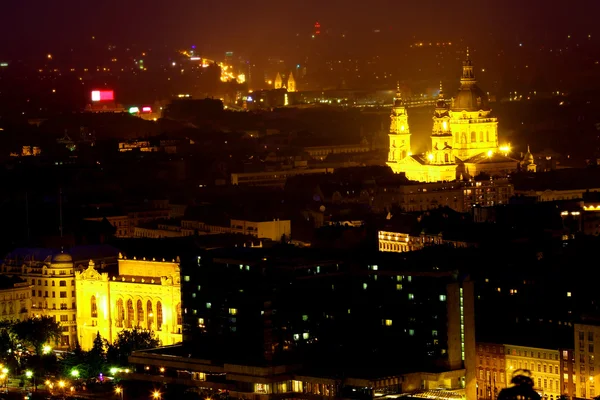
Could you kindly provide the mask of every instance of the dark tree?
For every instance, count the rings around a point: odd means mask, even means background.
[[[119,333],[117,338],[112,345],[108,345],[107,354],[108,363],[113,363],[119,365],[126,365],[128,362],[128,358],[134,351],[158,347],[160,343],[156,338],[153,332],[135,328],[131,330],[123,330]]]
[[[98,376],[104,369],[106,362],[105,342],[102,338],[99,332],[98,332],[94,340],[92,349],[87,353],[85,358],[87,362],[88,376]]]
[[[48,343],[57,344],[61,336],[62,331],[59,323],[52,318],[47,316],[43,316],[39,318],[31,318],[21,321],[16,322],[12,327],[12,331],[21,342],[33,348],[36,354],[40,355],[42,354],[43,346]]]

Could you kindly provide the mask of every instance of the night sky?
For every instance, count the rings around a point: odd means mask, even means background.
[[[315,21],[319,20],[325,29],[330,28],[334,32],[351,32],[358,38],[362,32],[377,28],[385,29],[402,38],[414,37],[424,40],[450,40],[481,41],[491,34],[499,39],[545,41],[568,34],[600,34],[595,20],[600,12],[600,0],[581,0],[554,2],[543,0],[505,0],[501,1],[381,0],[358,1],[348,0],[232,0],[228,1],[210,0],[95,0],[3,0],[0,15],[0,51],[15,50],[26,51],[51,50],[55,47],[80,45],[93,35],[99,39],[119,45],[134,43],[155,46],[209,45],[219,49],[255,51],[266,46],[283,46],[286,38],[292,38],[297,33],[308,34]]]

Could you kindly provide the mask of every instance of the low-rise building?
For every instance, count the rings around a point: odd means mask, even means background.
[[[390,208],[397,206],[408,212],[429,210],[441,207],[448,207],[458,212],[468,212],[474,207],[489,207],[498,205],[507,204],[514,193],[513,185],[506,179],[460,182],[419,183],[402,185],[384,186],[380,187],[374,201],[375,205],[381,209]]]

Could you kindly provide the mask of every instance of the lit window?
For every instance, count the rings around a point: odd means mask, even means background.
[[[309,339],[310,336],[309,333],[305,332],[305,334],[304,332],[302,336],[304,340]]]
[[[196,293],[192,293],[192,298],[196,298]]]
[[[412,282],[412,277],[410,276],[407,277],[408,282]]]
[[[206,308],[209,309],[212,307],[211,303],[207,302],[209,303],[206,303]]]
[[[198,318],[198,326],[200,327],[204,327],[204,318]]]
[[[367,283],[363,283],[363,290],[366,290],[367,288]]]
[[[317,266],[316,269],[316,273],[320,273],[320,266]]]
[[[402,284],[397,284],[396,286],[396,290],[402,290]]]
[[[307,321],[308,319],[308,315],[303,315],[302,318],[303,321]]]
[[[432,335],[433,337],[437,337],[438,335],[438,331],[436,330],[432,330]]]
[[[293,334],[293,339],[295,340],[299,340],[300,336],[299,334]]]
[[[378,270],[378,266],[376,265],[375,265],[371,266],[371,267],[373,271],[377,271]]]
[[[185,276],[184,279],[187,283],[188,282],[190,281],[190,276]]]
[[[408,295],[408,299],[410,300],[414,300],[414,294],[410,293]]]
[[[414,329],[409,329],[408,333],[409,333],[410,336],[414,336],[415,332]]]
[[[384,320],[383,321],[383,325],[386,326],[392,326],[392,320],[390,319],[386,319]]]
[[[567,292],[567,297],[571,297],[572,295],[572,293],[571,292]]]
[[[447,298],[446,295],[441,294],[440,296],[439,294],[439,300],[442,301],[446,301]]]
[[[237,309],[235,308],[229,308],[229,314],[232,315],[236,315],[237,313]]]

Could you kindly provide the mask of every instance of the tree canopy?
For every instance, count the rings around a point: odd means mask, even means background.
[[[53,317],[43,316],[38,318],[31,318],[12,323],[11,331],[15,336],[19,338],[22,343],[33,348],[33,349],[37,355],[42,355],[44,345],[51,343],[56,345],[60,339],[62,331],[60,325]]]
[[[126,365],[128,361],[128,357],[135,351],[157,347],[161,344],[155,336],[153,332],[136,328],[130,330],[123,330],[119,332],[117,338],[112,345],[107,345],[107,358],[109,362],[112,362],[118,365]]]

